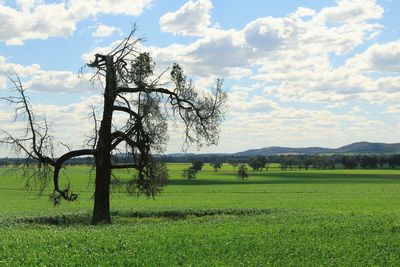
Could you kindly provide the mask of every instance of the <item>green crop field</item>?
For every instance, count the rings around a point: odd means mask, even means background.
[[[0,266],[134,266],[138,265],[157,266],[193,265],[198,266],[259,266],[268,265],[291,266],[391,266],[400,266],[400,170],[338,170],[280,171],[276,166],[268,171],[250,173],[249,179],[244,181],[238,180],[231,166],[226,164],[219,172],[214,172],[208,165],[197,175],[197,179],[188,181],[181,177],[182,170],[188,166],[184,164],[169,164],[170,176],[169,184],[156,200],[114,192],[111,200],[113,225],[89,226],[91,212],[93,184],[89,181],[89,167],[69,167],[65,174],[70,177],[72,188],[80,195],[75,203],[63,203],[55,208],[47,197],[48,191],[40,198],[36,190],[24,190],[25,180],[0,168]]]

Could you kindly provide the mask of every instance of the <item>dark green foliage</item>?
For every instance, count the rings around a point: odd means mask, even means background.
[[[219,161],[216,161],[209,164],[214,168],[214,172],[217,172],[219,168],[220,169],[221,169],[223,165],[223,163]]]
[[[280,209],[244,208],[242,209],[234,208],[227,208],[223,209],[182,209],[158,211],[152,210],[147,211],[127,210],[116,210],[111,212],[112,217],[131,218],[157,218],[180,219],[186,219],[192,217],[198,217],[222,215],[250,216],[259,215],[265,215],[284,211]],[[89,225],[91,217],[90,213],[74,213],[72,214],[67,214],[51,216],[34,216],[36,217],[29,216],[25,217],[11,218],[6,221],[0,221],[0,226],[7,224],[12,225],[21,224],[44,225],[56,225],[60,226],[83,225]]]
[[[400,166],[400,155],[398,154],[396,155],[392,155],[386,158],[386,161],[390,168],[395,168],[399,166]]]
[[[190,167],[188,168],[183,170],[182,175],[182,177],[187,179],[190,180],[194,179],[196,178],[197,170],[192,167]]]
[[[202,170],[204,163],[202,161],[196,160],[197,161],[193,161],[192,164],[192,168],[197,172]]]
[[[260,155],[258,155],[258,156],[250,158],[248,163],[251,168],[255,171],[262,171],[262,169],[266,168],[266,164],[268,163],[268,158],[264,156]]]
[[[237,176],[242,180],[244,180],[248,178],[249,176],[248,174],[246,165],[244,163],[240,163],[238,166]]]
[[[281,156],[280,159],[281,170],[287,170],[288,168],[291,170],[297,167],[298,169],[300,165],[300,161],[299,158],[295,155],[288,155],[286,156]]]
[[[341,162],[344,168],[348,169],[352,169],[356,168],[358,164],[358,160],[357,157],[353,156],[343,156],[341,160]]]
[[[132,62],[131,64],[131,68],[129,72],[129,74],[133,81],[137,86],[142,86],[148,77],[153,74],[155,64],[151,57],[149,53],[145,52],[144,53],[140,53]]]
[[[334,169],[335,167],[335,159],[331,157],[327,156],[314,156],[311,158],[311,162],[313,166],[313,168],[318,169]]]
[[[379,159],[378,157],[370,155],[363,155],[361,158],[360,162],[360,166],[364,169],[370,169],[377,168]]]

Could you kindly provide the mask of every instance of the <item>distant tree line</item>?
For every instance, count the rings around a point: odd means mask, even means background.
[[[333,169],[338,168],[351,169],[360,168],[365,169],[388,168],[395,168],[400,167],[400,154],[386,155],[373,154],[357,155],[342,155],[337,154],[333,155],[282,155],[277,158],[270,158],[269,161],[279,163],[282,170],[303,169],[307,170],[311,168],[316,169]]]
[[[0,158],[0,167],[11,166],[17,166],[25,164],[29,165],[29,164],[33,165],[37,165],[38,164],[36,160],[20,158]],[[66,161],[64,165],[74,166],[75,165],[93,165],[94,163],[94,158],[90,157],[80,157],[82,158],[77,157]]]
[[[281,155],[246,157],[237,157],[226,155],[221,156],[209,155],[196,156],[195,155],[175,157],[165,156],[159,156],[159,159],[167,163],[194,163],[193,168],[196,173],[201,169],[204,163],[208,163],[217,171],[221,168],[223,163],[228,163],[233,166],[235,172],[240,164],[246,164],[254,171],[259,171],[268,170],[270,163],[279,163],[281,170],[322,169],[328,169],[341,168],[350,169],[361,168],[365,169],[386,168],[396,168],[400,167],[400,154],[392,154],[388,155],[376,154],[366,154],[354,155],[348,154],[344,155],[340,154],[334,154],[332,155]],[[35,164],[34,161],[21,158],[0,158],[0,167],[27,164]],[[91,157],[77,157],[67,161],[65,165],[93,165],[95,160]],[[126,163],[131,161],[130,157],[120,156],[113,156],[113,163]]]
[[[247,163],[250,168],[254,171],[268,170],[269,166],[269,163],[278,163],[282,171],[288,170],[315,169],[321,170],[322,169],[333,169],[338,168],[351,169],[360,168],[365,169],[388,168],[396,168],[400,167],[400,154],[383,155],[381,154],[369,154],[351,155],[334,154],[332,155],[275,155],[266,157],[261,155],[247,158],[230,158],[225,161],[234,167],[235,172],[238,165],[242,163]]]

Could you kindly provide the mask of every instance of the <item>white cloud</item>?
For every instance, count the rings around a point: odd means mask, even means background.
[[[363,1],[356,0],[348,1],[342,0],[336,6],[325,8],[318,12],[307,8],[299,8],[294,12],[285,17],[269,17],[259,18],[250,22],[241,30],[208,29],[202,32],[203,36],[193,43],[186,45],[175,44],[165,48],[151,48],[156,61],[167,62],[179,61],[191,72],[203,77],[212,74],[235,78],[239,78],[247,73],[251,73],[252,68],[261,66],[259,74],[255,74],[253,78],[260,77],[264,80],[276,81],[296,79],[304,80],[307,76],[315,83],[321,80],[321,73],[327,73],[332,69],[329,57],[331,53],[344,55],[379,33],[380,25],[369,21],[382,17],[382,8],[373,1],[368,0],[366,4],[367,8],[356,9],[356,5],[362,5]],[[179,14],[187,12],[196,4],[201,2],[188,2],[178,11],[167,16],[173,18]],[[337,16],[342,12],[347,14],[343,17]],[[209,25],[209,20],[207,19],[202,25]],[[351,14],[355,15],[355,19],[351,19]],[[181,27],[186,27],[184,23],[180,23]],[[238,75],[238,69],[242,74]]]
[[[152,0],[139,0],[135,1],[125,0],[116,1],[108,0],[87,0],[89,1],[74,0],[58,3],[47,3],[37,0],[20,0],[17,2],[18,10],[0,3],[0,23],[2,26],[0,29],[0,41],[4,41],[7,45],[22,45],[24,41],[32,39],[46,39],[50,37],[67,37],[73,34],[79,21],[89,17],[93,17],[99,14],[114,14],[131,15],[135,16],[141,14],[146,7],[150,6]]]
[[[174,34],[189,35],[196,35],[200,36],[204,35],[211,23],[210,11],[212,8],[212,2],[209,0],[197,0],[196,2],[192,1],[189,1],[181,7],[175,12],[170,12],[165,14],[161,17],[159,21],[161,30],[165,32],[169,32]]]
[[[32,76],[40,71],[40,67],[38,64],[34,64],[26,66],[25,66],[18,64],[12,63],[8,63],[6,58],[1,56],[0,57],[0,77],[4,77],[5,78],[8,76],[12,76],[16,74],[20,75],[22,77]]]
[[[400,72],[400,40],[395,41],[382,44],[374,44],[368,48],[365,52],[361,53],[350,59],[346,63],[346,67],[350,68],[354,68],[363,71],[372,71],[395,72]]]
[[[128,0],[117,0],[119,1],[111,0],[84,0],[86,1],[78,0],[71,0],[67,3],[69,3],[69,9],[75,11],[82,10],[83,6],[84,10],[92,15],[100,14],[125,15],[133,16],[137,16],[143,13],[145,9],[151,7],[152,3],[152,0],[134,0],[136,1]]]
[[[381,18],[384,11],[382,7],[376,4],[376,0],[339,0],[336,6],[323,8],[316,18],[326,23],[357,22],[365,21],[369,19],[377,19]]]
[[[19,8],[24,12],[30,12],[32,8],[33,8],[42,2],[41,0],[16,0],[16,3]]]
[[[361,140],[387,140],[388,125],[379,119],[382,114],[369,114],[368,107],[379,104],[379,110],[392,114],[399,111],[400,95],[400,78],[391,72],[399,72],[399,41],[373,45],[346,61],[353,51],[377,36],[382,28],[375,20],[382,17],[383,9],[371,0],[341,0],[334,6],[316,10],[301,7],[284,17],[265,17],[251,21],[241,29],[228,29],[212,28],[210,15],[211,1],[189,1],[177,11],[164,16],[160,21],[162,30],[176,34],[199,36],[197,40],[187,44],[173,44],[166,47],[147,47],[141,44],[138,48],[151,53],[159,68],[163,70],[174,62],[181,63],[188,74],[192,74],[197,89],[209,88],[215,77],[224,76],[230,89],[228,118],[223,127],[221,150],[237,151],[254,146],[281,145],[325,145],[333,146]],[[35,78],[25,77],[33,89],[57,92],[58,88],[66,92],[86,88],[90,84],[79,80],[70,72],[42,71],[39,66],[25,66],[13,65],[0,56],[0,72],[9,73],[11,68],[20,68],[23,73],[35,73]],[[57,113],[64,112],[77,120],[87,107],[76,102],[76,106],[43,108],[46,112]],[[109,46],[96,48],[82,56],[85,62],[91,61],[93,53],[107,52],[120,41],[116,41]],[[88,10],[97,1],[75,1],[66,8]],[[176,152],[181,144],[181,135],[173,133],[169,150]],[[99,13],[86,11],[75,15],[73,21]],[[74,126],[66,118],[53,117],[61,124],[66,123],[64,130]],[[25,9],[35,13],[36,7],[27,1]],[[197,17],[191,25],[182,19]],[[336,58],[347,62],[337,66]],[[393,134],[390,140],[395,140],[397,135]],[[232,147],[232,142],[238,146]]]
[[[65,8],[63,3],[54,4],[40,5],[35,7],[33,12],[18,10],[6,6],[0,5],[0,23],[2,26],[0,29],[0,40],[4,41],[9,45],[21,45],[25,40],[34,39],[46,39],[50,36],[70,36],[76,27],[76,22],[71,17],[68,11]]]
[[[101,38],[110,36],[115,33],[119,33],[120,36],[122,33],[121,29],[117,28],[117,27],[105,25],[104,24],[100,24],[98,25],[97,25],[96,29],[92,34],[93,37],[97,37]]]
[[[293,13],[281,18],[269,17],[260,18],[249,23],[243,30],[248,44],[252,47],[262,51],[270,53],[278,49],[282,50],[295,49],[308,53],[325,53],[334,52],[337,54],[343,54],[351,50],[355,47],[363,43],[364,39],[369,39],[375,36],[380,28],[378,24],[367,23],[368,20],[380,17],[375,14],[366,14],[362,16],[363,20],[342,20],[338,18],[334,21],[332,17],[329,21],[320,18],[325,16],[324,9],[318,13],[311,9],[300,8]],[[340,5],[332,8],[336,10],[343,10]]]
[[[31,90],[39,91],[43,91],[57,93],[69,93],[73,92],[77,93],[79,92],[81,93],[90,91],[94,89],[94,85],[90,81],[89,75],[79,77],[76,73],[73,73],[69,71],[39,71],[36,75],[32,76],[30,80],[23,84]]]
[[[315,10],[308,8],[300,7],[295,11],[295,15],[299,17],[305,17],[314,16],[315,14]]]
[[[192,71],[197,74],[202,76],[212,74],[221,75],[231,68],[241,68],[250,66],[251,52],[246,45],[242,33],[234,30],[225,31],[219,30],[215,30],[213,33],[197,41],[188,47],[184,60],[192,64],[187,64]]]
[[[17,75],[20,77],[25,87],[35,91],[41,91],[57,93],[72,93],[70,92],[81,93],[88,92],[99,86],[90,82],[91,74],[85,74],[79,75],[70,71],[50,71],[42,70],[40,66],[36,64],[25,66],[18,64],[7,62],[6,58],[0,56],[0,89],[5,88],[7,84],[7,77],[13,77]]]
[[[290,19],[286,19],[269,17],[260,18],[247,24],[244,30],[245,37],[248,45],[254,48],[258,49],[271,51],[279,48],[283,48],[288,45],[293,43],[294,40],[299,33],[298,30],[298,26],[293,23]]]
[[[394,104],[396,105],[391,105],[387,107],[386,113],[393,114],[399,114],[400,112],[400,104]]]
[[[65,147],[56,145],[60,142],[67,144],[72,144],[74,148],[78,148],[87,147],[86,142],[89,136],[91,136],[94,127],[93,122],[89,119],[88,115],[91,111],[91,106],[98,107],[102,101],[102,96],[100,95],[88,98],[82,98],[79,102],[67,105],[43,104],[32,103],[32,109],[38,119],[46,118],[49,125],[49,134],[54,137],[53,143],[55,146],[56,154],[60,154],[60,152],[65,151]],[[20,121],[12,122],[12,112],[8,113],[0,113],[0,121],[2,121],[1,129],[11,133],[17,136],[21,133],[20,130],[25,128],[25,123]],[[7,110],[11,110],[9,106]]]
[[[396,76],[392,77],[384,77],[376,80],[376,81],[378,85],[379,91],[390,93],[400,92],[400,78],[399,76]]]
[[[357,106],[352,107],[351,112],[354,113],[359,113],[363,111],[363,108],[357,105]]]
[[[380,27],[374,20],[382,17],[383,9],[372,0],[365,1],[355,0],[341,0],[335,6],[324,8],[319,11],[302,7],[284,17],[263,17],[250,22],[241,30],[207,29],[199,39],[187,45],[175,44],[163,48],[155,47],[143,48],[150,50],[159,67],[166,68],[173,62],[180,62],[187,72],[203,79],[213,79],[220,76],[230,79],[237,80],[250,75],[255,82],[259,81],[273,85],[264,86],[266,95],[272,95],[282,101],[309,103],[325,103],[330,107],[341,107],[351,100],[367,101],[381,104],[395,98],[393,92],[398,89],[398,81],[393,76],[380,79],[371,77],[348,64],[334,68],[331,61],[332,53],[343,56],[379,33]],[[362,54],[374,54],[369,51],[387,50],[392,52],[387,57],[376,51],[369,64],[376,68],[397,69],[397,54],[398,43],[389,43],[385,49],[372,47]],[[195,6],[200,6],[201,1],[196,2],[190,1],[174,13],[170,13],[166,18],[177,18],[193,11]],[[205,4],[201,14],[206,14],[211,6]],[[203,24],[208,26],[211,20],[205,15]]]
[[[275,108],[268,111],[262,110],[257,111],[251,110],[238,111],[233,114],[223,126],[223,131],[221,143],[222,151],[230,151],[234,152],[252,148],[257,148],[276,145],[297,147],[302,146],[315,146],[317,142],[320,145],[329,147],[342,145],[362,139],[372,140],[381,138],[387,135],[387,131],[382,121],[370,119],[361,115],[337,114],[327,110],[312,110],[300,108],[275,107]],[[248,140],[251,135],[251,141]],[[234,142],[235,146],[231,145]]]

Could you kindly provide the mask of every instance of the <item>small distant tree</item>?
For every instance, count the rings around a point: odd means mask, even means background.
[[[204,164],[202,161],[198,160],[197,161],[193,161],[192,163],[192,167],[190,168],[194,168],[192,169],[196,170],[196,172],[201,171]]]
[[[281,155],[279,159],[279,161],[280,167],[282,171],[286,171],[288,166],[286,157]]]
[[[299,164],[299,161],[297,156],[295,155],[284,155],[281,161],[281,168],[282,170],[286,170],[288,167],[291,170],[297,166],[298,168]]]
[[[219,161],[216,161],[209,164],[214,168],[214,172],[217,172],[219,168],[220,169],[221,169],[223,165],[223,163]]]
[[[262,171],[263,168],[266,168],[266,165],[268,161],[266,157],[261,155],[258,155],[258,156],[250,158],[248,163],[251,168],[255,171]]]
[[[190,167],[188,168],[183,170],[182,177],[187,179],[189,180],[196,179],[197,170],[192,167]]]
[[[247,172],[247,168],[245,164],[244,163],[240,163],[238,166],[237,177],[241,179],[242,180],[247,179],[249,176]]]

